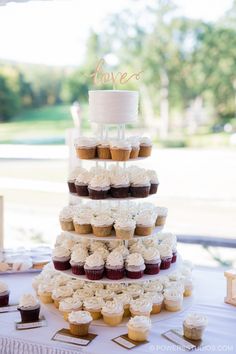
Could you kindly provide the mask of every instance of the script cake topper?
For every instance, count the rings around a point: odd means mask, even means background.
[[[111,72],[106,72],[104,69],[105,60],[103,58],[98,61],[98,62],[94,71],[88,76],[92,78],[94,85],[100,85],[108,83],[110,83],[114,86],[112,87],[115,88],[115,85],[119,84],[123,85],[127,83],[131,80],[140,80],[140,76],[144,72],[142,71],[136,73],[118,72],[117,73]]]

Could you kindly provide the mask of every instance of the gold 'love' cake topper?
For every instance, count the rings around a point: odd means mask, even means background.
[[[104,69],[105,60],[104,59],[100,59],[97,64],[94,72],[93,72],[88,76],[92,78],[94,85],[100,85],[110,83],[112,84],[113,88],[115,88],[115,85],[119,84],[123,85],[127,83],[131,80],[140,80],[140,76],[144,72],[142,71],[136,73],[118,72],[117,73],[111,72],[106,72]]]

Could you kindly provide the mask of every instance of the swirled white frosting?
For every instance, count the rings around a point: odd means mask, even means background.
[[[91,148],[96,146],[97,144],[97,140],[95,138],[89,137],[78,137],[74,142],[75,147],[82,148]]]
[[[138,284],[130,284],[129,286],[128,284],[127,291],[127,292],[131,294],[132,297],[141,296],[139,295],[143,294],[144,290],[142,286]]]
[[[187,326],[194,327],[198,327],[207,326],[208,321],[206,316],[203,315],[198,313],[191,313],[185,318],[184,322]]]
[[[150,300],[152,304],[161,304],[163,302],[164,296],[163,297],[162,293],[152,292],[147,292],[143,294],[144,297]]]
[[[123,171],[123,173],[113,174],[112,173],[110,177],[111,185],[114,186],[129,186],[130,183],[128,174]]]
[[[63,221],[72,221],[73,216],[74,212],[72,207],[71,206],[67,206],[65,207],[61,210],[59,215],[59,219]]]
[[[88,256],[88,252],[86,250],[82,249],[78,249],[74,251],[73,251],[71,255],[71,262],[78,263],[84,263],[86,259]]]
[[[130,136],[132,137],[128,137],[127,139],[130,143],[132,148],[134,149],[138,149],[140,146],[139,136]]]
[[[102,297],[92,297],[85,299],[83,303],[85,309],[91,310],[95,310],[99,311],[103,307],[105,303]]]
[[[131,253],[142,253],[145,249],[144,245],[140,242],[138,242],[140,241],[136,242],[129,247],[130,254]]]
[[[0,282],[0,294],[9,290],[8,285],[6,283],[2,282]]]
[[[118,229],[131,229],[131,230],[135,228],[136,224],[135,220],[131,219],[129,219],[121,218],[123,219],[119,219],[115,220],[115,222],[114,227]]]
[[[109,314],[118,314],[123,313],[123,305],[122,303],[115,300],[111,301],[107,301],[103,307],[102,308],[102,313]]]
[[[147,298],[140,299],[132,300],[130,304],[130,307],[131,311],[146,312],[151,312],[152,308],[152,303],[150,300],[149,302]]]
[[[183,292],[180,290],[176,288],[172,287],[165,289],[164,294],[164,298],[168,300],[175,300],[177,301],[183,299]]]
[[[140,137],[140,145],[148,146],[152,146],[152,141],[149,137],[143,136],[144,137]]]
[[[152,261],[156,261],[160,260],[160,255],[159,251],[155,248],[154,248],[148,247],[150,248],[145,249],[143,253],[142,251],[142,255],[145,261],[145,262]]]
[[[87,311],[73,311],[69,314],[68,319],[68,320],[70,323],[79,324],[83,324],[92,322],[93,319],[92,318],[91,314]]]
[[[127,326],[135,329],[149,330],[151,327],[151,321],[149,317],[145,316],[134,316],[132,319],[131,317],[127,324]]]
[[[52,293],[52,298],[55,299],[64,298],[69,297],[73,295],[73,290],[72,288],[67,286],[66,284],[65,286],[61,286],[54,289]]]
[[[155,184],[159,183],[158,177],[156,171],[154,170],[147,170],[147,174],[151,183]]]
[[[106,189],[110,187],[110,181],[109,177],[105,174],[98,174],[94,176],[93,176],[90,181],[89,186],[91,188],[97,188]]]
[[[153,292],[162,292],[163,288],[163,284],[162,286],[161,282],[157,281],[153,281],[145,285],[145,291],[150,292],[148,291]]]
[[[168,244],[160,244],[159,246],[158,244],[158,249],[160,253],[161,258],[170,257],[172,257],[172,247]]]
[[[124,140],[114,140],[110,141],[110,145],[111,149],[116,148],[114,149],[130,150],[131,150],[131,145],[129,141],[122,139]]]
[[[69,182],[74,182],[76,178],[78,175],[79,174],[87,170],[83,168],[79,166],[80,167],[77,167],[73,170],[70,172],[68,179]]]
[[[99,140],[98,145],[98,147],[109,148],[110,146],[110,142],[107,140]]]
[[[131,255],[130,253],[126,259],[126,262],[127,266],[140,266],[144,265],[144,260],[141,254],[137,253],[132,253]]]
[[[96,249],[94,253],[97,253],[101,255],[104,261],[106,260],[109,254],[109,252],[106,248],[102,247],[100,247]]]
[[[94,295],[94,291],[91,289],[79,289],[75,291],[73,295],[73,299],[81,299],[79,300],[84,301],[84,299],[88,298]]]
[[[114,221],[112,217],[108,215],[104,214],[102,214],[92,218],[91,220],[91,224],[98,227],[107,226],[108,226],[112,225]]]
[[[159,216],[167,216],[168,212],[168,208],[164,207],[156,207],[157,213]]]
[[[114,291],[110,289],[96,289],[95,294],[96,297],[100,297],[104,299],[104,300],[108,300],[112,299],[115,295]]]
[[[64,299],[59,303],[59,310],[62,311],[68,311],[77,310],[82,307],[82,301],[79,299],[74,299],[73,297],[69,297]]]
[[[86,258],[86,260],[85,265],[90,268],[96,267],[100,267],[104,265],[104,261],[102,256],[98,253],[95,253],[91,255]]]
[[[144,186],[148,186],[150,185],[150,181],[148,176],[146,172],[146,170],[142,169],[138,169],[138,170],[130,175],[130,181],[131,185]]]
[[[106,246],[104,242],[100,241],[92,241],[89,246],[90,252],[92,252],[92,253],[96,251],[96,249],[101,248],[105,248],[106,250]]]
[[[75,184],[78,185],[88,185],[90,183],[92,176],[92,175],[89,171],[85,170],[78,174],[77,178],[75,180]]]
[[[38,305],[38,301],[37,300],[32,294],[23,294],[20,298],[19,303],[19,307],[25,307],[23,308],[33,307]]]
[[[115,266],[122,267],[124,264],[124,262],[122,254],[116,251],[112,251],[108,256],[106,261],[106,265],[108,266],[117,267]]]
[[[40,295],[46,293],[52,293],[53,289],[54,291],[55,283],[51,282],[43,282],[39,284],[37,293]]]
[[[146,226],[153,226],[155,222],[155,218],[153,217],[152,213],[148,212],[140,212],[140,214],[138,214],[135,218],[137,225]]]
[[[52,253],[52,257],[59,258],[68,257],[70,256],[70,252],[67,248],[60,246],[56,247],[55,247]]]
[[[131,294],[129,292],[125,291],[121,293],[116,295],[115,298],[124,305],[126,305],[130,304],[130,303],[132,299]]]
[[[74,216],[73,219],[74,223],[77,224],[82,225],[86,225],[87,223],[87,225],[91,223],[91,219],[92,217],[91,213],[84,212]]]

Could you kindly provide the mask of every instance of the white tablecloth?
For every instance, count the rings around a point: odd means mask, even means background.
[[[160,335],[171,328],[181,327],[183,319],[186,315],[186,312],[193,311],[204,313],[208,316],[209,322],[205,335],[207,346],[201,348],[201,352],[205,353],[214,352],[236,353],[236,307],[224,303],[224,298],[226,290],[226,282],[224,278],[222,270],[196,269],[194,273],[195,282],[194,299],[191,309],[185,312],[173,314],[173,318],[153,324],[150,337],[148,343],[131,350],[135,353],[140,354],[174,351],[182,352],[182,351]],[[115,328],[96,326],[92,325],[90,332],[99,335],[86,347],[80,347],[52,341],[51,338],[56,331],[68,325],[57,315],[49,311],[44,308],[42,312],[47,320],[49,326],[41,328],[21,331],[16,331],[14,327],[14,321],[19,320],[19,314],[16,312],[4,314],[0,314],[0,354],[72,354],[85,353],[104,354],[104,349],[109,354],[123,354],[128,352],[110,340],[126,331],[125,327],[115,327]],[[33,276],[29,274],[25,275],[16,275],[0,276],[0,280],[8,283],[11,289],[11,300],[17,302],[21,293],[28,292],[32,292],[31,283]]]

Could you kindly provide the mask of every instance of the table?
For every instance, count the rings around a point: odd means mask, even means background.
[[[104,354],[105,349],[107,353],[118,354],[123,354],[129,352],[111,341],[111,339],[126,332],[125,328],[121,327],[111,328],[91,325],[91,332],[99,335],[86,347],[80,347],[51,341],[51,338],[56,331],[66,326],[66,323],[58,316],[50,312],[44,307],[42,312],[48,322],[48,326],[42,328],[20,331],[16,331],[14,327],[14,321],[20,318],[17,312],[4,314],[0,314],[0,354],[76,354],[80,353],[97,354]],[[194,298],[193,304],[190,310],[203,313],[208,316],[209,323],[205,335],[207,346],[201,349],[201,353],[218,352],[236,353],[236,307],[224,303],[224,298],[226,291],[226,283],[222,269],[216,269],[200,268],[194,270],[195,285]],[[149,343],[131,350],[132,353],[143,354],[147,354],[161,352],[182,351],[160,335],[171,328],[181,327],[183,320],[187,312],[173,314],[173,318],[153,324]],[[21,275],[14,275],[0,276],[0,281],[7,282],[11,289],[12,300],[16,302],[21,294],[25,292],[32,292],[31,283],[34,275],[30,274]]]

